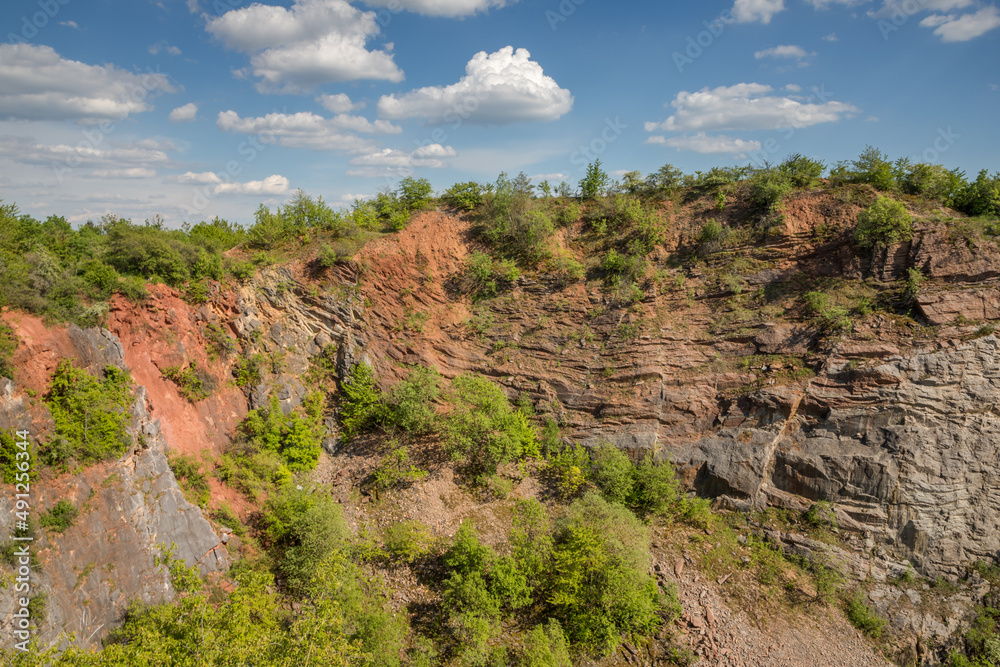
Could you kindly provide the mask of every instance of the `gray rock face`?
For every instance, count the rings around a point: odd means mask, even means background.
[[[128,604],[136,599],[151,603],[172,599],[174,593],[167,570],[154,562],[164,548],[175,547],[172,555],[206,574],[228,568],[228,554],[201,511],[185,499],[167,463],[165,442],[158,420],[150,419],[144,387],[138,388],[132,408],[130,430],[135,444],[119,460],[95,465],[77,474],[37,482],[31,486],[31,506],[36,514],[63,499],[71,501],[81,512],[73,525],[62,534],[40,531],[32,547],[43,565],[31,575],[31,595],[46,594],[47,615],[38,632],[42,644],[69,640],[60,635],[74,633],[73,643],[82,646],[94,645],[117,622]],[[121,345],[109,331],[70,329],[70,335],[82,364],[95,371],[109,364],[123,366]],[[45,426],[36,405],[32,413],[23,397],[12,390],[0,394],[0,428],[23,428],[35,437]],[[0,589],[0,632],[9,635],[15,603],[12,587]],[[0,516],[13,518],[14,498],[9,492],[0,497]]]
[[[890,359],[887,363],[865,371],[848,371],[814,379],[803,392],[799,410],[789,424],[774,425],[762,432],[757,428],[724,429],[683,448],[675,460],[694,473],[695,484],[710,495],[725,495],[748,502],[762,500],[754,491],[764,486],[806,498],[830,500],[875,534],[896,557],[910,561],[921,574],[954,578],[964,573],[967,564],[980,559],[991,560],[1000,550],[1000,489],[994,484],[1000,473],[1000,343],[993,335],[943,350]],[[777,440],[769,449],[767,433]],[[745,426],[753,424],[748,410]]]

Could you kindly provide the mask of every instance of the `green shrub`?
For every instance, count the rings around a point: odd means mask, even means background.
[[[954,197],[954,204],[957,209],[971,216],[980,216],[985,215],[1000,216],[1000,172],[995,172],[991,175],[984,169],[978,175],[976,179],[960,187]]]
[[[215,357],[227,357],[236,351],[236,342],[226,334],[222,327],[217,324],[210,323],[205,326],[204,335],[210,356]]]
[[[464,211],[471,211],[478,207],[482,202],[483,187],[475,182],[470,181],[463,183],[456,183],[444,192],[441,196],[441,201],[445,204]]]
[[[650,560],[648,531],[630,511],[619,505],[609,504],[598,495],[590,493],[571,505],[556,528],[550,601],[554,612],[571,640],[603,653],[610,653],[617,647],[624,632],[647,637],[660,626],[664,604],[655,581],[649,575]]]
[[[271,395],[268,406],[249,411],[237,428],[237,441],[250,452],[269,451],[277,453],[290,472],[312,470],[318,462],[325,428],[323,424],[324,399],[321,393],[313,392],[306,396],[300,409],[284,413],[276,396]]]
[[[755,171],[748,183],[748,198],[753,209],[759,214],[771,216],[779,212],[784,198],[792,188],[791,177],[784,171],[779,168],[769,168]]]
[[[460,461],[469,472],[478,477],[495,473],[497,466],[517,459],[523,456],[538,456],[538,446],[536,433],[523,413],[513,409],[498,386],[483,377],[471,375],[461,375],[452,382],[452,409],[446,416],[443,429],[446,450],[453,459]]]
[[[20,342],[12,328],[5,323],[0,322],[0,377],[5,377],[14,380],[15,371],[12,358]]]
[[[574,202],[567,202],[557,208],[554,214],[554,219],[557,224],[564,227],[572,224],[580,219],[581,213],[580,206]]]
[[[825,165],[821,162],[796,153],[786,158],[776,169],[781,172],[797,187],[803,187],[812,185],[820,179],[825,169]]]
[[[557,620],[549,618],[546,623],[535,626],[525,637],[520,663],[521,667],[572,667],[568,642],[561,626]]]
[[[628,499],[629,506],[640,516],[662,516],[673,514],[686,519],[697,519],[697,506],[684,498],[680,483],[672,466],[667,463],[657,464],[653,461],[652,455],[648,455],[634,467],[632,491]]]
[[[532,208],[533,204],[529,179],[522,173],[513,181],[505,173],[501,173],[491,191],[484,194],[483,203],[477,216],[476,234],[497,252],[532,266],[547,256],[549,240],[554,232],[554,225],[546,213]]]
[[[855,596],[849,599],[846,604],[846,612],[849,620],[855,627],[870,637],[875,638],[882,637],[888,622],[866,604],[864,594],[859,590]]]
[[[507,287],[521,276],[515,264],[510,260],[494,260],[490,255],[475,250],[468,258],[465,278],[467,289],[475,298],[488,298],[494,296],[498,293],[500,286]]]
[[[425,208],[429,205],[432,192],[432,185],[427,179],[423,178],[416,179],[412,177],[406,177],[401,180],[397,189],[397,197],[408,212]]]
[[[263,379],[264,364],[266,360],[264,355],[258,353],[248,356],[241,357],[234,365],[232,372],[236,386],[241,387],[254,387],[261,383]]]
[[[555,478],[556,486],[562,498],[569,498],[575,495],[585,483],[591,466],[590,453],[580,445],[576,445],[564,447],[560,452],[549,455],[548,468]]]
[[[879,196],[871,206],[859,214],[855,235],[855,239],[858,245],[863,248],[869,248],[877,250],[891,246],[899,242],[908,241],[912,238],[912,218],[902,203],[886,196]]]
[[[609,501],[626,504],[633,493],[634,481],[633,475],[634,467],[632,462],[626,454],[609,443],[606,443],[592,453],[592,464],[590,478],[600,489]]]
[[[391,524],[384,530],[384,538],[386,549],[392,557],[410,563],[427,553],[433,541],[428,527],[420,521],[410,520]]]
[[[415,366],[411,370],[407,378],[393,386],[381,397],[382,409],[382,419],[386,428],[414,435],[428,434],[436,429],[437,417],[434,405],[440,394],[440,376],[436,370],[427,367]]]
[[[228,503],[222,502],[218,507],[210,512],[210,518],[214,521],[229,529],[234,534],[238,537],[244,537],[247,533],[247,528],[235,512]]]
[[[377,491],[383,491],[416,481],[423,478],[428,474],[426,470],[421,469],[411,464],[407,447],[396,447],[392,452],[381,459],[373,473],[373,484]]]
[[[353,221],[359,228],[370,231],[376,231],[379,225],[379,216],[378,211],[373,202],[366,200],[356,200],[352,206],[351,217]]]
[[[206,385],[211,382],[211,378],[197,367],[196,362],[192,361],[188,367],[183,369],[177,365],[164,368],[161,372],[164,377],[172,381],[178,388],[178,393],[190,402],[195,403],[208,397],[212,393]]]
[[[351,370],[350,376],[341,386],[342,395],[339,412],[342,440],[346,442],[361,433],[381,423],[383,411],[381,396],[376,384],[372,368],[366,363],[358,363]]]
[[[840,163],[830,172],[831,179],[835,184],[844,183],[867,183],[879,190],[890,191],[896,187],[897,179],[902,177],[901,170],[894,166],[887,156],[872,146],[866,146],[858,158],[849,164]]]
[[[75,367],[69,359],[62,359],[52,376],[51,389],[46,401],[55,424],[55,438],[40,451],[41,458],[50,465],[62,464],[70,456],[83,463],[90,463],[121,455],[133,442],[126,430],[129,420],[127,410],[132,400],[132,382],[128,373],[113,366],[106,366],[103,378],[95,378],[85,370]]]
[[[198,507],[206,507],[210,499],[210,489],[207,476],[201,469],[201,465],[193,456],[182,454],[168,456],[168,464],[182,489],[187,500]]]
[[[50,529],[55,532],[62,533],[72,526],[79,513],[79,511],[74,504],[67,500],[60,500],[46,512],[40,516],[39,523],[41,527]]]
[[[699,243],[704,245],[718,240],[722,234],[723,228],[721,224],[714,219],[709,219],[703,226],[698,239]]]
[[[803,298],[805,302],[807,313],[818,319],[824,329],[833,332],[848,332],[854,327],[847,308],[832,305],[830,297],[826,293],[819,291],[812,291],[805,294]]]
[[[267,502],[263,519],[265,544],[272,554],[277,571],[282,575],[289,590],[298,593],[305,592],[317,568],[322,561],[347,545],[349,529],[343,517],[341,507],[329,497],[286,486],[276,497]]]

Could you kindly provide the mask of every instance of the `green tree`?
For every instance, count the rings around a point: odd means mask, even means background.
[[[601,163],[598,158],[594,162],[589,164],[585,175],[581,180],[579,184],[581,195],[584,199],[595,199],[605,190],[609,182],[609,177],[601,168]]]

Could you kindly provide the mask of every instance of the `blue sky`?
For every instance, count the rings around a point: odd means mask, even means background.
[[[890,154],[967,170],[1000,169],[1000,8],[982,0],[726,0],[697,3],[613,3],[596,0],[286,0],[257,5],[239,0],[7,0],[0,9],[4,27],[0,56],[0,198],[39,218],[57,213],[78,224],[111,213],[141,221],[159,214],[172,226],[220,216],[248,224],[259,203],[280,204],[299,187],[338,206],[372,194],[406,176],[427,177],[439,192],[458,180],[493,181],[501,170],[575,184],[595,157],[615,176],[632,169],[649,174],[668,162],[690,173],[717,165],[775,162],[796,151],[829,162],[855,157],[869,143]]]

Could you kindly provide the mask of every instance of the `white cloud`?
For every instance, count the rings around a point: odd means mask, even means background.
[[[761,149],[761,142],[754,140],[744,140],[730,137],[723,135],[709,136],[702,132],[692,135],[667,138],[663,136],[650,136],[645,143],[650,144],[660,144],[682,150],[705,154],[725,154],[740,155],[750,151],[755,151]]]
[[[198,105],[194,103],[188,103],[176,108],[171,111],[168,118],[172,122],[186,122],[195,121],[198,109]]]
[[[835,42],[839,41],[839,39],[836,34],[837,33],[832,32],[822,37],[823,40],[829,42]]]
[[[202,10],[199,4],[199,0],[186,0],[187,7],[192,14],[198,13]]]
[[[735,0],[732,12],[736,21],[744,23],[751,22],[759,22],[764,24],[768,24],[774,14],[785,10],[784,0]]]
[[[151,178],[156,175],[156,170],[144,167],[132,167],[134,168],[116,169],[101,169],[85,174],[85,176],[93,178],[110,179],[140,179]]]
[[[669,105],[676,112],[661,123],[647,122],[645,128],[647,132],[663,130],[672,132],[726,130],[769,130],[787,127],[804,127],[821,123],[834,122],[858,112],[858,108],[846,103],[833,101],[817,102],[801,102],[791,98],[768,95],[772,90],[770,86],[754,83],[741,83],[730,87],[706,88],[696,92],[681,91]]]
[[[915,9],[909,5],[902,6],[898,0],[884,0],[882,7],[877,10],[867,12],[869,18],[884,19],[890,19],[901,16],[906,17],[922,11],[946,12],[956,9],[961,9],[974,5],[975,0],[920,0]]]
[[[350,162],[353,165],[376,166],[417,166],[440,167],[446,166],[443,158],[453,157],[457,154],[454,148],[437,144],[431,144],[419,148],[411,152],[388,148],[352,158]]]
[[[947,15],[932,15],[927,17],[920,21],[919,25],[922,27],[936,27],[954,20],[957,16],[954,14]]]
[[[507,46],[494,53],[479,52],[467,63],[465,75],[456,84],[421,88],[399,96],[393,95],[383,96],[378,103],[379,116],[392,119],[422,117],[433,123],[462,121],[474,124],[504,124],[521,121],[545,121],[557,119],[571,110],[574,101],[570,91],[560,88],[552,78],[544,74],[542,67],[531,59],[528,50]]]
[[[76,145],[62,144],[41,144],[30,138],[6,136],[0,138],[0,155],[6,156],[18,163],[50,167],[56,164],[65,165],[75,170],[85,171],[101,168],[121,169],[135,167],[151,168],[152,166],[169,164],[170,159],[165,151],[173,149],[173,145],[168,143],[160,143],[150,140],[128,144],[110,144],[105,147],[97,147],[88,142],[81,142]]]
[[[755,59],[770,58],[792,58],[800,60],[816,54],[807,52],[802,47],[795,45],[781,45],[754,52]]]
[[[325,109],[334,113],[345,113],[364,108],[365,102],[353,102],[347,94],[340,93],[338,94],[326,94],[318,96],[316,99]]]
[[[394,62],[390,45],[383,50],[370,51],[365,48],[368,40],[380,32],[375,13],[358,10],[343,0],[296,0],[290,8],[255,3],[208,20],[206,29],[229,47],[251,54],[252,73],[261,79],[256,86],[262,92],[302,93],[326,83],[363,79],[376,79],[400,82],[404,75]]]
[[[131,73],[111,65],[97,66],[62,58],[52,47],[27,44],[1,44],[0,52],[0,120],[69,120],[96,121],[112,119],[120,120],[129,115],[151,109],[150,99],[160,93],[176,91],[165,75],[157,73]]]
[[[251,181],[242,183],[234,182],[224,182],[217,185],[213,190],[214,194],[225,194],[242,195],[246,194],[259,195],[279,195],[286,194],[290,191],[288,178],[280,175],[271,175],[260,181]]]
[[[332,118],[327,118],[308,112],[301,112],[293,114],[272,113],[262,117],[241,118],[235,111],[229,110],[218,114],[216,125],[220,130],[259,135],[264,143],[276,143],[282,146],[334,151],[355,152],[374,150],[370,140],[359,137],[352,132],[361,132],[373,134],[398,134],[402,129],[386,121],[378,120],[373,123],[362,117],[341,114]]]
[[[787,84],[784,89],[790,92],[801,92],[802,89],[800,85],[794,84]]]
[[[75,29],[79,29],[79,25],[75,21],[70,20],[66,21],[61,21],[57,24],[68,27]]]
[[[822,10],[829,9],[830,5],[833,4],[843,5],[848,7],[861,5],[870,1],[868,0],[805,0],[817,10]]]
[[[404,176],[412,172],[416,168],[440,168],[448,165],[447,158],[455,157],[457,153],[453,147],[436,144],[432,144],[418,148],[411,152],[388,148],[357,156],[351,159],[350,164],[362,168],[349,170],[346,175],[353,176],[376,177],[387,176]]]
[[[197,173],[188,171],[183,174],[169,176],[164,179],[164,183],[189,184],[203,185],[210,184],[218,184],[223,181],[215,172],[203,172]]]
[[[148,48],[148,52],[153,55],[157,55],[162,51],[164,51],[171,55],[179,56],[182,52],[177,46],[169,45],[165,40],[152,45]]]
[[[1000,10],[994,5],[981,7],[974,13],[965,14],[958,17],[954,15],[932,15],[921,21],[920,25],[926,27],[935,27],[934,34],[940,37],[943,42],[962,42],[971,40],[999,27],[1000,27]]]
[[[364,0],[369,6],[394,8],[399,7],[406,10],[430,16],[440,16],[452,18],[467,16],[480,12],[484,12],[492,8],[502,8],[509,4],[514,4],[518,0],[466,0]]]
[[[548,181],[558,183],[570,177],[564,173],[559,172],[555,173],[536,174],[529,177],[534,182],[540,183],[543,181]]]

